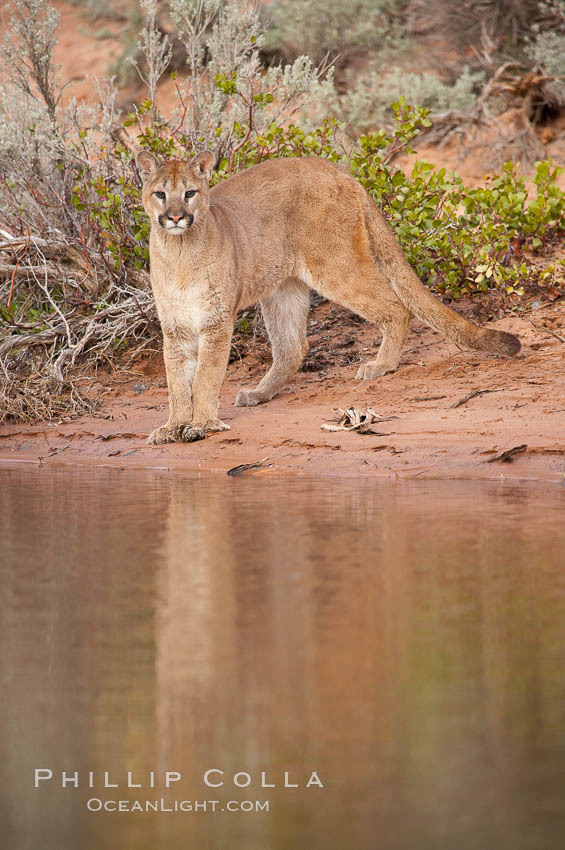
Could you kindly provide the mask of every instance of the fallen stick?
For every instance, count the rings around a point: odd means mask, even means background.
[[[258,469],[264,466],[268,460],[268,458],[265,458],[259,461],[251,463],[241,464],[232,468],[227,471],[227,474],[231,476],[238,476],[249,470]]]
[[[144,439],[145,435],[127,432],[114,432],[116,433],[100,434],[93,439],[97,440],[106,441],[123,438],[124,439]]]
[[[544,332],[556,338],[561,343],[565,344],[565,338],[561,336],[551,329],[547,327],[538,325],[533,322],[529,322],[537,331]]]
[[[22,275],[33,271],[44,273],[46,268],[50,277],[56,277],[57,273],[57,269],[48,267],[44,265],[23,265],[0,263],[0,274],[13,274]]]
[[[463,405],[475,397],[483,394],[492,393],[496,392],[503,391],[508,388],[501,387],[503,388],[483,389],[478,389],[473,391],[462,398],[450,406],[451,409],[457,408]]]
[[[527,444],[522,444],[511,448],[494,457],[490,458],[486,461],[487,463],[502,462],[512,462],[515,455],[525,452],[527,448]]]

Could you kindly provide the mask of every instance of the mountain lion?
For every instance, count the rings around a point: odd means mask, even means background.
[[[162,328],[170,408],[168,423],[150,433],[150,444],[198,440],[212,432],[230,429],[217,418],[218,398],[226,370],[234,322],[239,311],[259,301],[272,347],[272,366],[256,387],[240,389],[235,405],[250,406],[269,401],[298,370],[308,348],[306,331],[310,288],[380,326],[383,336],[377,358],[360,366],[356,378],[370,381],[397,369],[412,313],[461,346],[512,356],[520,350],[519,338],[509,333],[479,328],[444,305],[417,278],[384,218],[362,186],[341,167],[319,158],[293,158],[268,161],[250,168],[209,189],[214,156],[207,150],[188,162],[173,160],[161,163],[149,152],[140,152],[136,161],[144,176],[143,205],[151,220],[150,255],[152,288]]]

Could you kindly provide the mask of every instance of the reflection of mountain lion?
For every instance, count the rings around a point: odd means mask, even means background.
[[[416,277],[384,219],[360,184],[340,167],[316,158],[298,158],[269,161],[244,171],[208,190],[214,156],[205,150],[189,163],[172,160],[161,165],[150,152],[139,153],[137,163],[145,175],[143,202],[151,221],[150,253],[152,286],[164,337],[164,354],[170,398],[169,421],[149,435],[150,443],[194,440],[229,427],[217,418],[218,397],[226,369],[236,312],[260,300],[273,351],[273,364],[256,388],[240,390],[235,405],[250,406],[269,401],[297,371],[307,351],[306,331],[310,288],[381,326],[384,337],[376,360],[362,364],[356,377],[370,381],[397,369],[412,313],[460,345],[511,356],[520,350],[519,340],[511,334],[478,328],[442,304]]]

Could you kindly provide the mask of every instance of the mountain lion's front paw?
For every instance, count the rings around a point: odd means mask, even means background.
[[[168,443],[176,442],[181,440],[181,433],[184,426],[180,426],[170,427],[168,425],[161,426],[154,430],[147,438],[147,443],[151,445],[158,445]]]
[[[207,436],[204,428],[197,426],[193,425],[189,425],[184,428],[182,432],[182,442],[192,442],[203,439]]]
[[[246,406],[254,406],[270,400],[257,390],[242,388],[238,393],[235,403],[235,406],[241,407]]]
[[[356,380],[363,380],[367,381],[374,380],[387,374],[396,371],[396,367],[391,365],[380,364],[375,361],[371,361],[361,365],[356,374]]]
[[[182,431],[182,435],[181,439],[185,442],[191,442],[203,439],[209,434],[216,432],[218,432],[230,430],[230,426],[218,419],[209,419],[204,424],[194,423],[186,426]]]
[[[221,420],[214,418],[207,421],[204,426],[205,433],[210,433],[226,431],[230,430],[230,426]]]

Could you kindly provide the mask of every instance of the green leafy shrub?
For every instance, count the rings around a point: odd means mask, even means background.
[[[338,122],[334,119],[309,132],[293,125],[286,129],[273,124],[267,133],[246,141],[238,152],[237,170],[274,157],[295,156],[318,156],[345,166],[367,190],[384,213],[411,263],[422,280],[440,293],[456,298],[469,293],[494,289],[521,294],[525,284],[541,280],[537,266],[528,258],[565,233],[565,196],[555,181],[562,170],[548,161],[536,163],[534,179],[537,189],[536,198],[528,199],[524,177],[519,176],[517,166],[510,162],[505,164],[503,175],[488,177],[485,186],[470,190],[456,174],[418,160],[409,175],[390,164],[393,157],[410,150],[410,144],[429,123],[425,108],[412,109],[404,100],[391,104],[396,119],[394,129],[389,132],[383,129],[361,136],[356,146],[348,150],[340,141]],[[215,180],[225,179],[231,172],[226,159],[220,163]]]
[[[562,168],[552,167],[551,161],[536,163],[535,181],[537,188],[537,196],[529,204],[524,179],[518,175],[516,164],[506,162],[502,176],[488,178],[484,187],[466,188],[459,176],[421,161],[416,161],[410,174],[388,167],[383,152],[398,140],[409,142],[420,128],[425,110],[413,113],[404,101],[393,104],[398,129],[392,137],[382,131],[360,137],[360,150],[352,155],[350,166],[357,179],[364,185],[383,209],[409,260],[422,280],[439,291],[455,297],[490,288],[501,288],[508,292],[522,292],[521,286],[537,274],[523,256],[526,248],[534,252],[540,249],[545,241],[561,234],[565,229],[565,196],[555,182]]]
[[[565,207],[563,194],[554,182],[561,169],[551,167],[550,161],[536,163],[537,197],[528,205],[524,178],[518,176],[516,165],[511,162],[505,163],[503,176],[489,177],[484,187],[467,189],[459,176],[418,160],[407,177],[398,169],[392,176],[382,173],[378,192],[381,201],[407,257],[423,281],[439,291],[457,298],[464,294],[496,288],[512,293],[523,294],[523,284],[534,282],[538,271],[525,259],[524,250],[537,251],[549,237],[562,233],[565,227]]]

